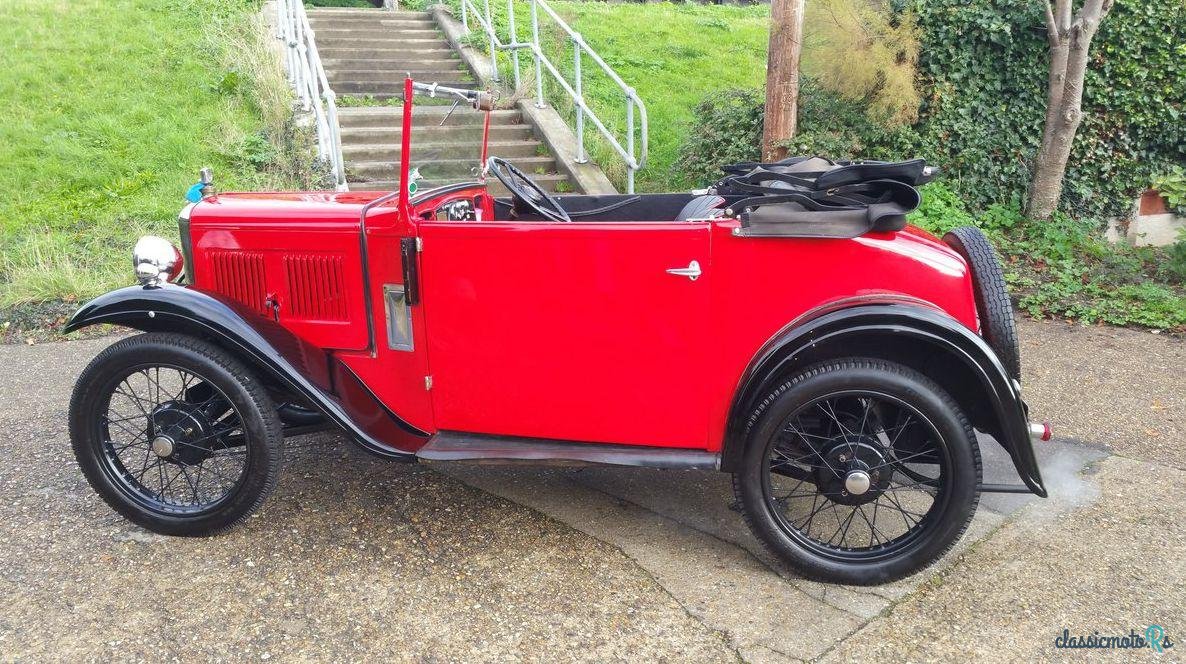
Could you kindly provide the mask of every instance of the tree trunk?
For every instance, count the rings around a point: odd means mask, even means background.
[[[1070,0],[1057,0],[1056,6],[1047,5],[1048,30],[1050,49],[1050,67],[1048,81],[1048,104],[1041,146],[1033,164],[1033,172],[1026,213],[1031,219],[1048,220],[1057,208],[1061,196],[1064,176],[1076,133],[1082,119],[1081,106],[1090,45],[1098,26],[1111,7],[1112,0],[1087,0],[1079,13],[1072,18]]]
[[[763,161],[774,161],[786,157],[787,150],[779,144],[795,136],[797,124],[797,102],[805,0],[772,0],[768,60],[762,155]]]

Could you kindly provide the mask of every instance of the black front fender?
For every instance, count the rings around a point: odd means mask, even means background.
[[[779,380],[810,364],[844,356],[872,356],[914,366],[946,388],[968,412],[976,427],[991,434],[1009,454],[1022,481],[1031,492],[1043,497],[1047,496],[1030,438],[1027,408],[1020,395],[1020,385],[1011,379],[996,355],[981,337],[948,315],[921,305],[895,304],[865,304],[831,311],[789,325],[760,349],[744,373],[731,405],[722,458],[722,470],[733,471],[738,467],[747,441],[748,416]]]
[[[233,301],[195,289],[172,285],[159,287],[133,286],[109,292],[85,304],[70,319],[63,330],[68,333],[94,324],[106,323],[150,332],[159,331],[179,332],[209,339],[234,353],[281,385],[303,396],[328,418],[349,433],[367,450],[381,456],[403,460],[414,460],[414,454],[398,449],[415,450],[429,435],[411,426],[383,407],[370,392],[350,384],[349,398],[341,400],[332,395],[332,373],[358,381],[348,369],[334,369],[325,351],[302,340],[274,321],[264,318]],[[381,440],[367,430],[385,432]],[[391,422],[376,424],[377,417]]]

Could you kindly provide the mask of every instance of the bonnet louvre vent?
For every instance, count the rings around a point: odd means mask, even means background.
[[[315,254],[292,254],[284,257],[284,266],[287,279],[288,297],[287,307],[290,315],[311,320],[344,321],[348,319],[343,283],[342,256]]]
[[[210,258],[213,268],[213,289],[249,307],[260,314],[268,315],[264,262],[263,254],[256,252],[228,251],[211,251]]]

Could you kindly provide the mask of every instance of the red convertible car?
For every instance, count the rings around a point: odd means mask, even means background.
[[[278,480],[284,437],[334,427],[372,453],[396,461],[591,463],[728,471],[748,525],[772,551],[808,578],[855,584],[883,583],[916,572],[943,554],[964,533],[983,491],[1045,493],[1031,441],[1050,432],[1031,422],[1021,397],[1019,355],[1010,305],[994,250],[978,230],[964,227],[940,239],[905,224],[905,214],[919,204],[917,187],[935,174],[921,162],[831,162],[817,157],[729,167],[713,188],[693,193],[553,196],[504,159],[485,159],[490,95],[406,81],[398,192],[217,193],[205,171],[200,196],[180,213],[180,250],[163,238],[142,238],[133,252],[138,284],[102,295],[78,310],[66,330],[102,323],[142,330],[109,346],[81,373],[73,396],[69,424],[75,453],[87,480],[112,507],[145,529],[173,535],[211,535],[239,523],[260,505]],[[478,168],[453,184],[416,189],[418,169],[411,141],[416,92],[456,97],[477,120],[457,128],[473,134]],[[1010,485],[984,485],[977,432],[1009,454],[1021,482]],[[417,111],[449,122],[456,105]],[[509,195],[494,195],[493,175]]]

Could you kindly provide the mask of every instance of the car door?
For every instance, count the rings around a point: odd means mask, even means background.
[[[424,222],[420,224],[423,305],[426,313],[433,410],[438,429],[546,439],[693,448],[706,447],[709,284],[709,223]]]

